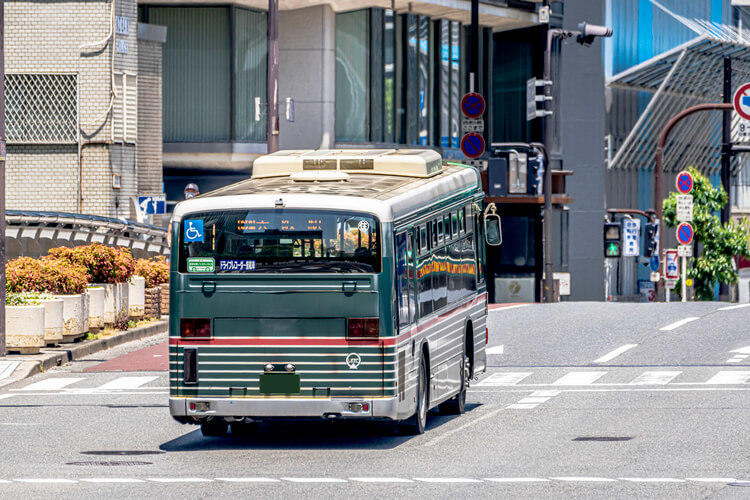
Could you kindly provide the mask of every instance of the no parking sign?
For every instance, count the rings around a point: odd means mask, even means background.
[[[750,83],[745,83],[738,88],[734,95],[733,104],[735,110],[738,114],[741,117],[745,120],[750,120]]]

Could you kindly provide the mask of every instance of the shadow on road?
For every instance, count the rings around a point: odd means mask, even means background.
[[[217,450],[283,449],[292,450],[360,449],[392,449],[416,437],[401,431],[395,424],[385,422],[343,421],[280,421],[261,422],[255,434],[248,436],[234,436],[230,433],[223,437],[204,437],[199,428],[160,445],[159,450],[171,452],[210,451]],[[471,413],[482,404],[466,404],[466,413],[462,416],[437,414],[432,411],[428,419],[427,433],[438,432],[442,427],[458,418],[465,419],[471,418]]]

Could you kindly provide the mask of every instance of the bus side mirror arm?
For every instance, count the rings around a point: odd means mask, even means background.
[[[494,203],[489,203],[483,214],[483,219],[486,245],[493,246],[500,246],[502,243],[502,237],[501,218],[496,212],[496,207]]]

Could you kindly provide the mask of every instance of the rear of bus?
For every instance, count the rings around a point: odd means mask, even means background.
[[[356,202],[342,205],[353,209],[326,209],[295,202],[296,208],[263,203],[250,194],[225,204],[221,198],[200,198],[183,203],[172,224],[173,256],[171,275],[170,350],[170,410],[175,419],[184,423],[203,423],[221,416],[224,420],[286,418],[395,418],[391,365],[384,363],[386,337],[392,336],[391,307],[392,271],[378,216],[356,210]]]

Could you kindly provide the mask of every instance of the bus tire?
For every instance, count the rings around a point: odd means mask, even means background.
[[[461,384],[460,389],[457,395],[441,404],[439,407],[441,414],[459,415],[465,413],[465,409],[467,389],[471,371],[470,368],[470,358],[464,353],[460,365],[460,373]]]
[[[418,375],[417,394],[417,405],[415,415],[407,421],[407,426],[410,434],[419,435],[424,433],[426,427],[427,413],[429,405],[428,396],[429,382],[429,378],[427,374],[427,366],[424,353],[420,356],[420,362]]]
[[[210,418],[202,423],[201,424],[201,431],[203,436],[210,437],[220,437],[226,435],[229,427],[227,422],[222,418]]]

